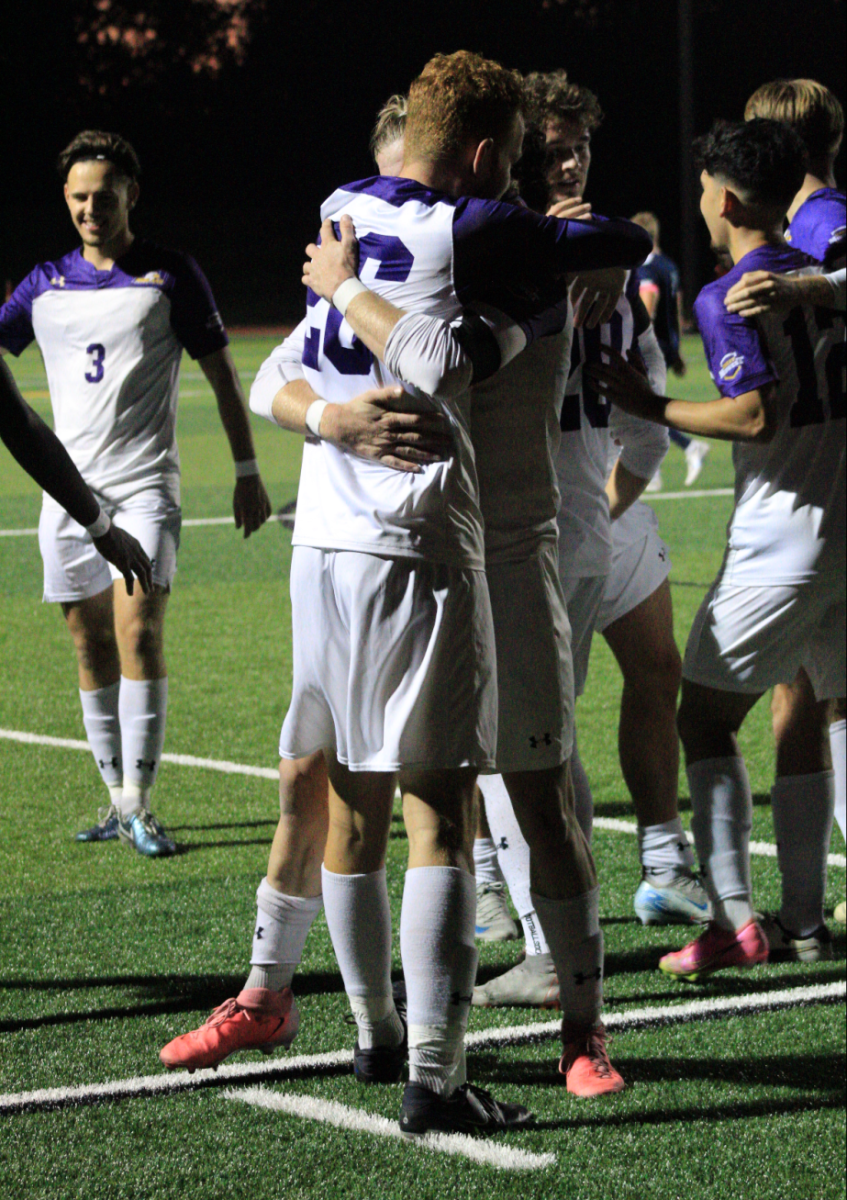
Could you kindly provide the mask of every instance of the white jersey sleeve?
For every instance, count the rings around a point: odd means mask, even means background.
[[[276,424],[272,410],[273,400],[281,389],[289,383],[305,379],[302,364],[302,357],[305,328],[305,322],[302,323],[280,344],[262,364],[251,387],[249,401],[250,407],[253,412]]]

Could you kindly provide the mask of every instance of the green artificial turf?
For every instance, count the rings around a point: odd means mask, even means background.
[[[811,1005],[622,1031],[614,1036],[611,1055],[629,1083],[624,1094],[594,1102],[570,1098],[556,1078],[556,1040],[472,1049],[468,1059],[472,1080],[534,1110],[538,1126],[498,1140],[526,1151],[556,1154],[556,1167],[520,1174],[224,1099],[224,1087],[0,1116],[0,1197],[18,1200],[218,1200],[338,1197],[343,1200],[559,1197],[581,1200],[828,1200],[844,1195],[844,1003]],[[160,1074],[159,1048],[240,988],[248,965],[255,901],[277,815],[273,780],[163,763],[154,805],[181,847],[172,860],[147,861],[119,844],[78,845],[72,834],[93,821],[106,796],[88,753],[0,740],[0,1090],[11,1093]],[[287,584],[291,532],[276,522],[245,543],[230,526],[185,527],[168,623],[167,646],[171,687],[167,751],[274,770],[279,726],[290,695],[291,652]],[[613,1014],[707,997],[730,998],[844,980],[845,932],[837,930],[834,961],[725,972],[704,986],[680,985],[655,971],[660,954],[685,942],[686,930],[640,927],[631,908],[639,873],[635,837],[598,828],[594,844],[602,885],[601,914],[607,944],[607,1012]],[[33,536],[0,539],[0,728],[80,740],[83,735],[71,645],[58,610],[40,603],[40,560]],[[731,497],[655,501],[663,536],[670,546],[676,629],[680,646],[721,558]],[[233,472],[210,392],[195,364],[186,359],[179,421],[185,519],[225,516],[230,510]],[[579,714],[581,753],[592,780],[598,816],[633,819],[615,754],[620,678],[604,641],[598,637]],[[295,985],[303,1021],[294,1052],[307,1055],[349,1047],[354,1037],[323,918],[313,929]],[[270,1090],[331,1100],[394,1120],[399,1106],[398,1087],[361,1088],[344,1069],[268,1078]],[[768,801],[774,763],[766,703],[753,711],[741,735],[755,794],[753,839],[774,842]],[[257,453],[276,509],[297,493],[299,441],[256,420]],[[0,448],[0,530],[34,527],[39,511],[38,491]],[[698,345],[688,339],[689,376],[668,382],[671,394],[697,399],[713,394]],[[15,375],[40,412],[49,413],[40,358],[30,350],[14,364]],[[715,442],[696,487],[710,491],[732,487],[730,447]],[[780,882],[775,858],[753,858],[754,895],[762,908],[777,906]],[[397,927],[406,843],[399,816],[390,841],[389,883]],[[472,1009],[471,1031],[537,1021],[537,1011]],[[481,946],[479,978],[485,980],[516,961],[515,943]],[[274,342],[245,338],[233,346],[246,382]],[[663,469],[665,492],[683,491],[684,457],[672,447]],[[844,897],[844,870],[831,868],[828,907]],[[681,807],[686,824],[691,811],[684,776],[680,779]],[[845,843],[836,832],[832,850],[843,855]]]

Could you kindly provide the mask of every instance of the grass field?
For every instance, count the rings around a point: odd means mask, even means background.
[[[2,737],[6,730],[79,742],[83,735],[71,646],[58,611],[40,603],[41,573],[36,538],[5,533],[36,526],[38,491],[0,448],[0,976],[0,1197],[11,1200],[201,1200],[505,1198],[514,1196],[582,1200],[821,1200],[844,1196],[845,940],[839,929],[834,962],[726,972],[703,987],[681,986],[655,971],[659,954],[684,943],[684,931],[639,927],[631,908],[639,873],[634,836],[610,826],[595,831],[607,952],[607,1018],[615,1039],[611,1055],[630,1085],[622,1095],[593,1103],[570,1098],[555,1078],[556,1025],[536,1012],[471,1010],[470,1077],[503,1098],[527,1104],[539,1118],[536,1128],[481,1144],[496,1161],[475,1160],[476,1141],[421,1148],[387,1136],[397,1120],[399,1088],[360,1089],[350,1072],[346,1003],[322,918],[313,931],[295,987],[301,1007],[302,1031],[289,1056],[244,1055],[216,1075],[166,1076],[158,1049],[240,988],[248,964],[255,896],[275,824],[275,746],[290,693],[291,656],[287,588],[291,532],[276,522],[246,543],[227,525],[190,525],[231,511],[232,469],[210,392],[195,364],[185,360],[179,426],[184,473],[182,550],[169,618],[168,655],[172,690],[166,751],[209,761],[209,766],[162,763],[154,808],[177,839],[182,853],[162,861],[145,860],[118,844],[78,845],[72,835],[92,820],[105,795],[88,752]],[[729,496],[655,500],[663,534],[671,548],[677,633],[681,646],[700,600],[720,561]],[[616,761],[615,734],[620,685],[611,655],[598,638],[580,714],[581,747],[601,820],[633,820]],[[774,844],[768,797],[774,767],[765,704],[752,713],[742,736],[755,794],[753,839]],[[295,497],[299,467],[299,440],[256,422],[258,456],[276,508]],[[40,412],[49,412],[40,358],[30,350],[13,366],[20,384]],[[756,901],[775,908],[780,890],[775,857],[757,853],[752,862]],[[729,448],[715,444],[696,487],[710,493],[732,486]],[[405,855],[403,827],[396,817],[390,845],[389,876],[396,927]],[[233,348],[248,381],[273,341],[244,338]],[[693,371],[673,392],[697,398],[712,392],[695,343]],[[515,961],[515,947],[493,945],[481,950],[480,979]],[[682,491],[683,457],[673,448],[663,470],[666,492]],[[844,858],[830,869],[829,908],[845,895]],[[222,760],[258,769],[252,774],[213,769]],[[679,783],[684,821],[691,816],[684,776]],[[843,857],[844,842],[836,831],[831,850]]]

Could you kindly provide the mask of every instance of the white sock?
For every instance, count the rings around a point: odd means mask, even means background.
[[[593,828],[593,797],[588,777],[580,758],[575,732],[573,749],[570,760],[570,768],[574,791],[575,813],[579,825],[589,845],[591,844]]]
[[[305,898],[286,895],[273,888],[265,877],[257,889],[257,917],[253,940],[250,973],[244,985],[245,989],[262,988],[279,991],[291,984],[295,971],[301,960],[307,935],[322,906],[322,896]]]
[[[382,1045],[398,1045],[403,1037],[402,1023],[396,1013],[390,976],[392,929],[385,868],[370,874],[345,875],[329,872],[324,865],[322,869],[322,890],[327,923],[345,987],[358,1028],[358,1044],[363,1050]]]
[[[540,924],[537,914],[534,909],[519,918],[521,922],[524,932],[527,958],[543,955],[550,954],[549,945]]]
[[[407,996],[410,1081],[426,1087],[440,1095],[447,1096],[466,1079],[463,1044],[476,973],[478,955],[475,943],[476,890],[473,876],[455,867],[422,867],[409,869],[406,874],[401,921],[401,948]]]
[[[735,931],[754,918],[751,896],[749,841],[752,824],[752,796],[746,767],[741,757],[734,756],[700,761],[688,767],[687,774],[693,810],[692,830],[705,884],[713,903],[715,921],[727,930]]]
[[[824,923],[823,909],[827,877],[827,859],[832,829],[835,789],[833,772],[822,772],[808,775],[777,778],[771,792],[771,803],[782,883],[782,902],[779,917],[784,927],[799,937],[809,936]]]
[[[643,870],[647,873],[679,873],[683,871],[694,871],[694,855],[681,821],[678,816],[671,821],[649,826],[638,826],[639,855]]]
[[[122,677],[120,685],[119,709],[124,770],[121,812],[127,815],[139,808],[148,806],[150,793],[156,778],[164,744],[168,694],[168,679],[135,681]]]
[[[534,908],[530,895],[530,852],[514,813],[511,801],[501,775],[481,776],[478,782],[485,799],[486,814],[497,854],[499,868],[506,881],[512,902],[519,914],[531,913]]]
[[[569,900],[552,900],[532,893],[536,908],[549,943],[560,986],[560,1005],[564,1020],[582,1026],[594,1026],[598,1021],[602,1007],[604,946],[599,920],[599,886]]]
[[[121,729],[119,717],[119,705],[120,681],[111,685],[91,691],[80,690],[83,720],[87,738],[102,778],[110,792],[112,803],[119,803],[123,780]]]
[[[847,838],[847,720],[841,719],[830,724],[829,731],[831,753],[835,782],[835,803],[834,816],[843,837]]]
[[[497,849],[492,838],[482,837],[476,837],[474,841],[473,854],[475,874],[477,886],[488,884],[494,884],[503,882],[504,878],[498,864]]]

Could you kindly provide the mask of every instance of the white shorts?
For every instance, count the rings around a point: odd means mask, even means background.
[[[39,524],[39,542],[44,568],[44,601],[72,603],[89,598],[106,590],[114,580],[122,578],[120,571],[100,555],[87,532],[62,509],[51,506],[42,508]],[[153,563],[153,583],[166,590],[170,589],[175,576],[181,524],[181,510],[167,491],[151,488],[137,493],[115,505],[101,500],[101,505],[116,524],[138,540]]]
[[[327,748],[352,771],[396,771],[404,768],[493,770],[497,727],[497,683],[491,611],[484,573],[411,558],[396,559],[349,551],[327,551],[299,545],[293,551],[291,575],[293,642],[293,686],[291,703],[281,731],[280,756],[294,760]]]
[[[775,684],[793,680],[800,665],[808,672],[818,701],[844,697],[846,665],[845,642],[845,578],[822,576],[800,585],[760,587],[727,585],[720,574],[707,594],[697,614],[687,644],[683,667],[683,679],[722,691],[759,695]]]
[[[579,698],[583,694],[586,684],[592,638],[605,593],[606,576],[589,576],[580,578],[561,577],[561,582],[571,629],[575,696]]]
[[[596,626],[597,632],[602,632],[609,626],[632,611],[658,589],[668,577],[671,567],[668,547],[659,535],[657,516],[647,504],[635,503],[613,525],[613,553],[612,564]]]
[[[486,569],[494,626],[497,657],[498,709],[497,772],[524,771],[556,767],[571,756],[573,741],[574,705],[573,669],[570,648],[570,627],[558,575],[558,554],[556,544],[542,546],[535,556],[520,561],[491,564]]]

